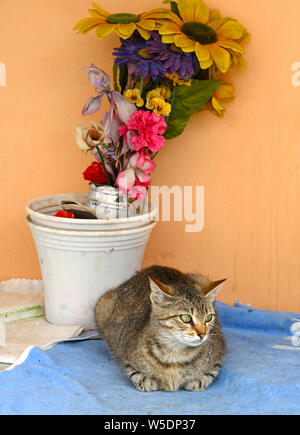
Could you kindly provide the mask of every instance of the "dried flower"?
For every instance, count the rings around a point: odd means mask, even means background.
[[[76,140],[77,144],[82,151],[86,152],[91,149],[104,143],[106,139],[106,136],[102,125],[98,125],[92,121],[92,127],[91,128],[84,126],[76,126]]]
[[[113,118],[114,108],[116,107],[118,116],[122,122],[126,122],[131,116],[137,110],[135,105],[126,101],[124,97],[118,92],[113,90],[110,80],[107,74],[93,64],[90,68],[86,68],[87,71],[89,71],[89,81],[93,87],[99,91],[96,97],[91,97],[86,104],[83,109],[83,115],[90,115],[94,113],[100,109],[102,101],[104,95],[106,95],[109,101],[111,106],[110,116],[111,122]]]

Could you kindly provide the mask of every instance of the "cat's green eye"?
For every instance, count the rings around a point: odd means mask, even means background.
[[[211,314],[207,315],[205,319],[205,323],[207,323],[211,322],[211,321],[213,317],[213,316],[214,315]]]
[[[185,323],[192,323],[192,317],[190,315],[186,314],[180,316],[181,320]]]

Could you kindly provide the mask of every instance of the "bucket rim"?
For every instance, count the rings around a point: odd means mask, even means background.
[[[131,228],[125,229],[123,228],[119,230],[114,229],[114,230],[97,231],[85,230],[77,230],[73,229],[69,230],[43,226],[32,222],[31,217],[28,215],[26,218],[26,223],[31,229],[35,229],[41,232],[68,236],[78,236],[91,237],[91,238],[100,236],[107,237],[129,234],[137,234],[152,230],[156,226],[158,222],[156,221],[152,221],[147,224],[140,226],[136,228]]]
[[[65,197],[72,196],[82,196],[86,195],[88,199],[88,193],[80,193],[70,193],[50,195],[40,197],[34,199],[30,201],[25,205],[25,209],[26,213],[30,216],[34,216],[42,220],[53,222],[70,222],[70,219],[66,218],[58,217],[42,213],[33,209],[32,207],[34,203],[45,201],[52,198],[59,200],[68,199]],[[101,222],[101,226],[108,226],[119,224],[134,224],[135,222],[148,221],[153,221],[157,216],[158,208],[151,203],[149,203],[151,206],[151,211],[147,213],[140,215],[131,217],[115,219],[103,220],[99,220],[99,225]],[[95,225],[95,219],[83,219],[85,220],[75,218],[71,220],[76,224]]]

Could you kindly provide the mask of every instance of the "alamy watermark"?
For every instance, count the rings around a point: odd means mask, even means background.
[[[294,73],[291,78],[291,83],[293,87],[299,87],[300,85],[300,62],[296,62],[292,64],[292,70]]]
[[[300,322],[295,322],[291,327],[290,329],[292,334],[292,345],[295,347],[300,347]]]
[[[6,65],[4,63],[0,62],[0,86],[6,86]]]
[[[177,186],[151,186],[150,190],[151,200],[152,204],[158,208],[158,214],[162,222],[171,222],[171,205],[173,202],[173,222],[186,222],[185,229],[186,232],[191,233],[201,232],[204,228],[204,198],[205,192],[203,186],[183,186],[185,187]]]
[[[134,201],[133,203],[125,201],[125,208],[120,211],[127,216],[133,216],[141,211],[144,216],[145,220],[152,220],[154,211],[158,221],[165,222],[182,222],[186,223],[185,228],[185,232],[192,233],[196,233],[201,232],[204,228],[204,201],[205,191],[203,186],[180,186],[176,185],[171,187],[165,186],[150,186],[148,193],[148,197],[144,199]],[[99,218],[103,213],[103,204],[100,204],[96,211]],[[127,189],[119,190],[119,197],[124,199],[128,196],[124,193]],[[121,213],[116,217],[122,217]]]

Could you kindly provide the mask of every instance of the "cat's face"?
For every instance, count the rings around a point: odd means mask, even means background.
[[[206,342],[215,323],[215,314],[214,306],[215,294],[214,290],[221,284],[217,282],[215,288],[212,284],[212,289],[206,294],[200,291],[195,288],[188,291],[186,295],[177,295],[171,294],[173,290],[156,280],[152,280],[151,286],[152,315],[155,319],[157,325],[160,329],[160,334],[166,343],[171,347],[181,344],[190,347],[198,347]]]
[[[204,311],[197,310],[196,307],[190,309],[180,308],[179,305],[177,312],[173,312],[172,315],[159,321],[161,322],[161,327],[167,330],[165,336],[169,335],[170,341],[175,343],[178,342],[189,347],[196,347],[202,345],[207,340],[214,323],[215,313],[212,308]],[[167,311],[165,315],[168,315]]]

